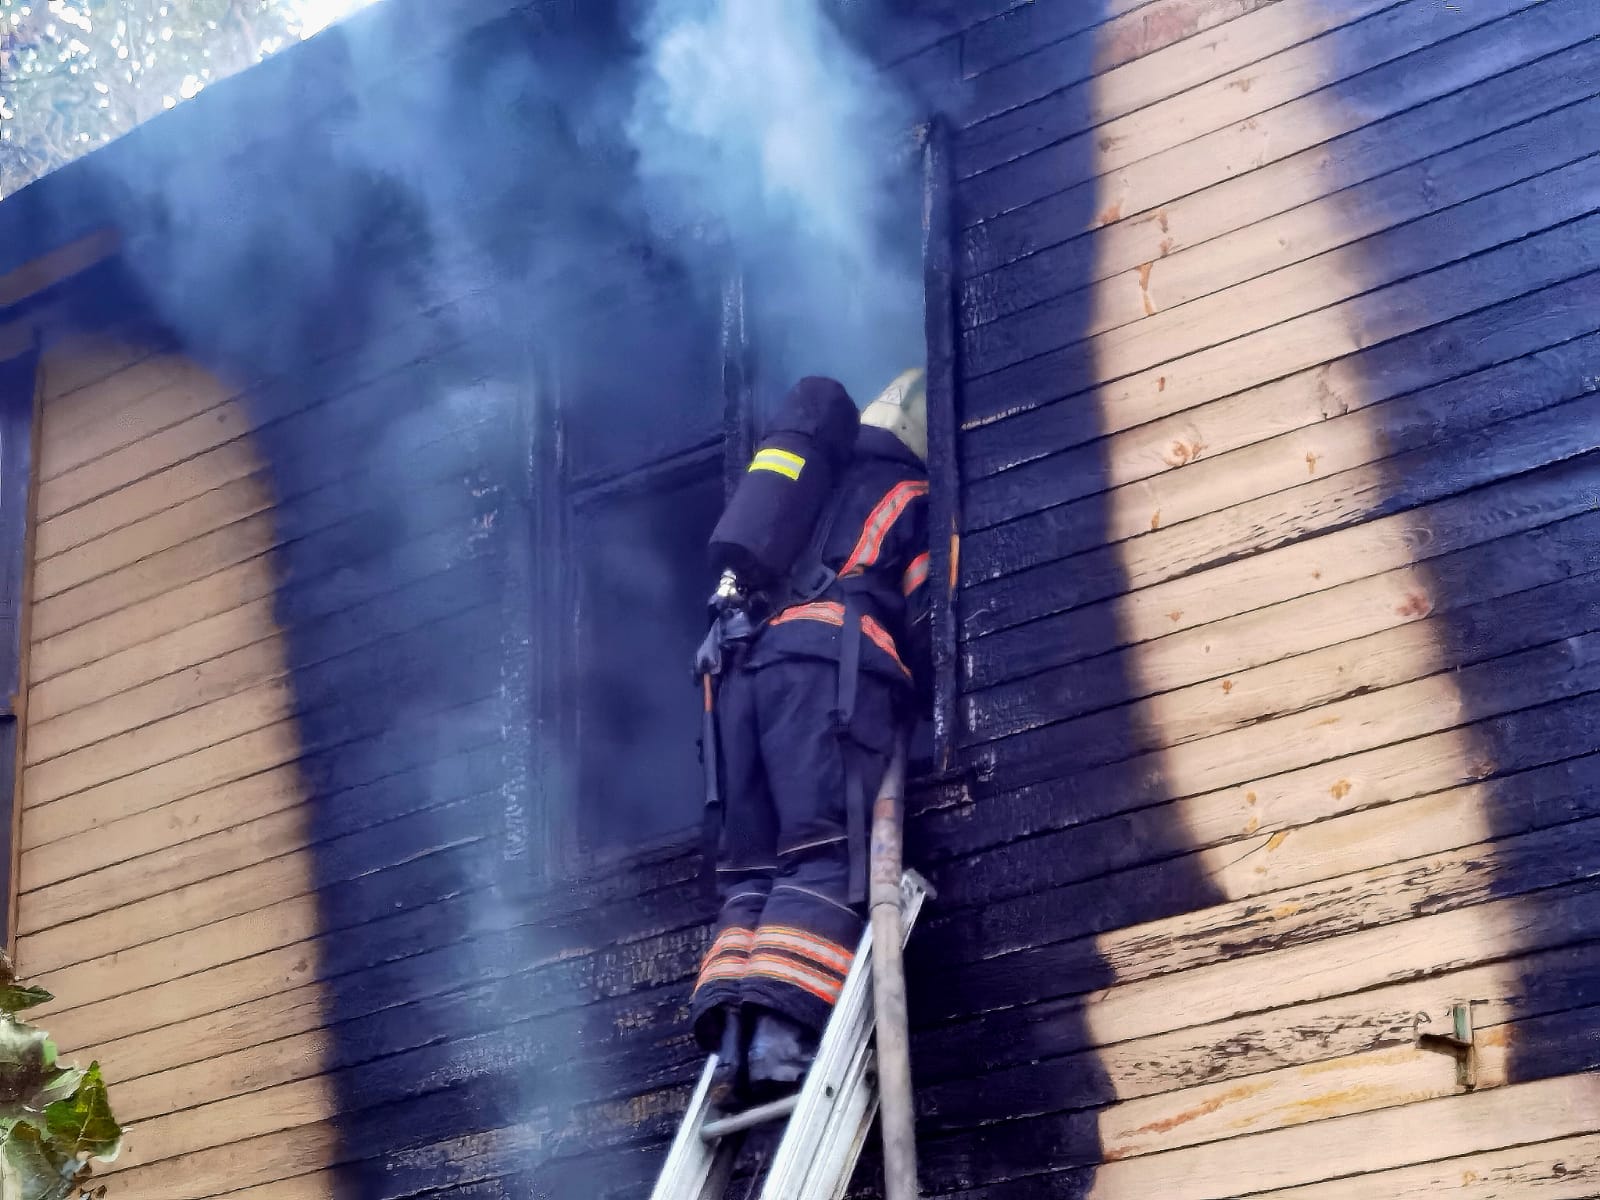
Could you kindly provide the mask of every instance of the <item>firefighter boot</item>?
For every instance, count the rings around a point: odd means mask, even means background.
[[[728,1110],[742,1099],[746,1088],[746,1047],[748,1041],[746,1023],[737,1004],[722,1005],[723,1017],[722,1032],[709,1094],[710,1103],[720,1109]]]
[[[796,1090],[814,1058],[817,1047],[817,1037],[811,1030],[774,1011],[762,1009],[756,1019],[746,1060],[750,1092],[754,1100],[761,1101],[776,1098]]]

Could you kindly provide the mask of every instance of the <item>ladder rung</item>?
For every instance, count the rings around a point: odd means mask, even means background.
[[[797,1093],[705,1124],[700,1129],[701,1139],[709,1143],[739,1132],[788,1117],[797,1105],[799,1097]]]

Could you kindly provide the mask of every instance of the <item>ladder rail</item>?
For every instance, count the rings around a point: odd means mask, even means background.
[[[815,1190],[823,1168],[849,1179],[877,1106],[876,1087],[868,1084],[867,1067],[875,1019],[872,991],[872,929],[869,923],[813,1064],[802,1087],[799,1101],[761,1192],[759,1200],[809,1200],[829,1193]],[[902,940],[908,937],[931,887],[914,872],[907,871],[902,878]],[[871,1093],[868,1118],[855,1128],[846,1128],[838,1112],[849,1098],[860,1093]],[[830,1177],[821,1186],[831,1186]]]
[[[767,1121],[782,1120],[785,1107],[792,1107],[779,1145],[759,1190],[760,1200],[843,1200],[880,1103],[875,1079],[872,929],[869,922],[802,1087],[794,1098],[733,1115],[716,1109],[708,1099],[717,1056],[709,1056],[651,1194],[651,1200],[723,1200],[744,1131]],[[906,871],[901,879],[902,942],[907,939],[926,899],[932,895],[931,886],[914,871]]]
[[[662,1171],[651,1194],[653,1200],[717,1200],[725,1189],[737,1139],[708,1144],[700,1137],[700,1130],[715,1111],[709,1099],[713,1073],[718,1060],[714,1054],[708,1059],[679,1126]]]

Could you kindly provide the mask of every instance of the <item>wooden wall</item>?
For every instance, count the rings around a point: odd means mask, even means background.
[[[961,611],[966,749],[980,776],[972,801],[934,807],[920,830],[944,891],[921,961],[925,1184],[934,1195],[1119,1197],[1592,1195],[1600,1123],[1594,927],[1594,684],[1600,481],[1595,232],[1600,13],[1582,3],[1162,0],[1098,5],[1033,3],[972,27],[961,38],[967,104],[957,149],[964,496]],[[1415,1043],[1474,1000],[1483,1057],[1477,1093],[1462,1095],[1450,1060]]]
[[[273,488],[250,435],[245,407],[219,379],[148,338],[101,334],[60,340],[44,356],[21,830],[17,964],[57,993],[39,1017],[71,1058],[98,1057],[116,1086],[116,1112],[134,1131],[116,1168],[119,1195],[141,1195],[153,1164],[265,1128],[324,1118],[330,1107],[318,1038],[263,1039],[262,1026],[292,1017],[308,1031],[324,1023],[310,939],[319,929],[318,905],[289,659],[275,616]],[[215,1155],[190,1178],[205,1191],[223,1191],[230,1165]],[[239,1094],[288,1080],[293,1093],[251,1098]]]
[[[1600,14],[1588,0],[973,0],[884,41],[898,74],[954,114],[963,529],[960,585],[962,747],[973,781],[924,790],[911,832],[942,892],[912,957],[925,1193],[976,1200],[1592,1196],[1600,1157],[1600,904],[1595,875],[1600,533],[1600,271],[1594,143]],[[518,726],[527,536],[504,400],[526,381],[462,329],[494,329],[495,309],[462,304],[350,334],[361,349],[233,404],[225,388],[174,357],[86,346],[48,363],[23,842],[22,964],[63,996],[49,1017],[69,1053],[97,1047],[135,1127],[122,1197],[636,1197],[645,1195],[699,1062],[682,1018],[708,915],[692,853],[666,854],[515,902],[484,885],[517,844]],[[1450,1059],[1416,1045],[1469,999],[1479,1028],[1479,1088],[1463,1094]]]

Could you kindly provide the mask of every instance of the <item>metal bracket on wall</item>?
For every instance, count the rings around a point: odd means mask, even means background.
[[[1452,1004],[1453,1035],[1427,1033],[1419,1036],[1418,1048],[1448,1054],[1456,1060],[1458,1086],[1469,1091],[1475,1089],[1477,1082],[1477,1054],[1472,1014],[1472,1001]]]

